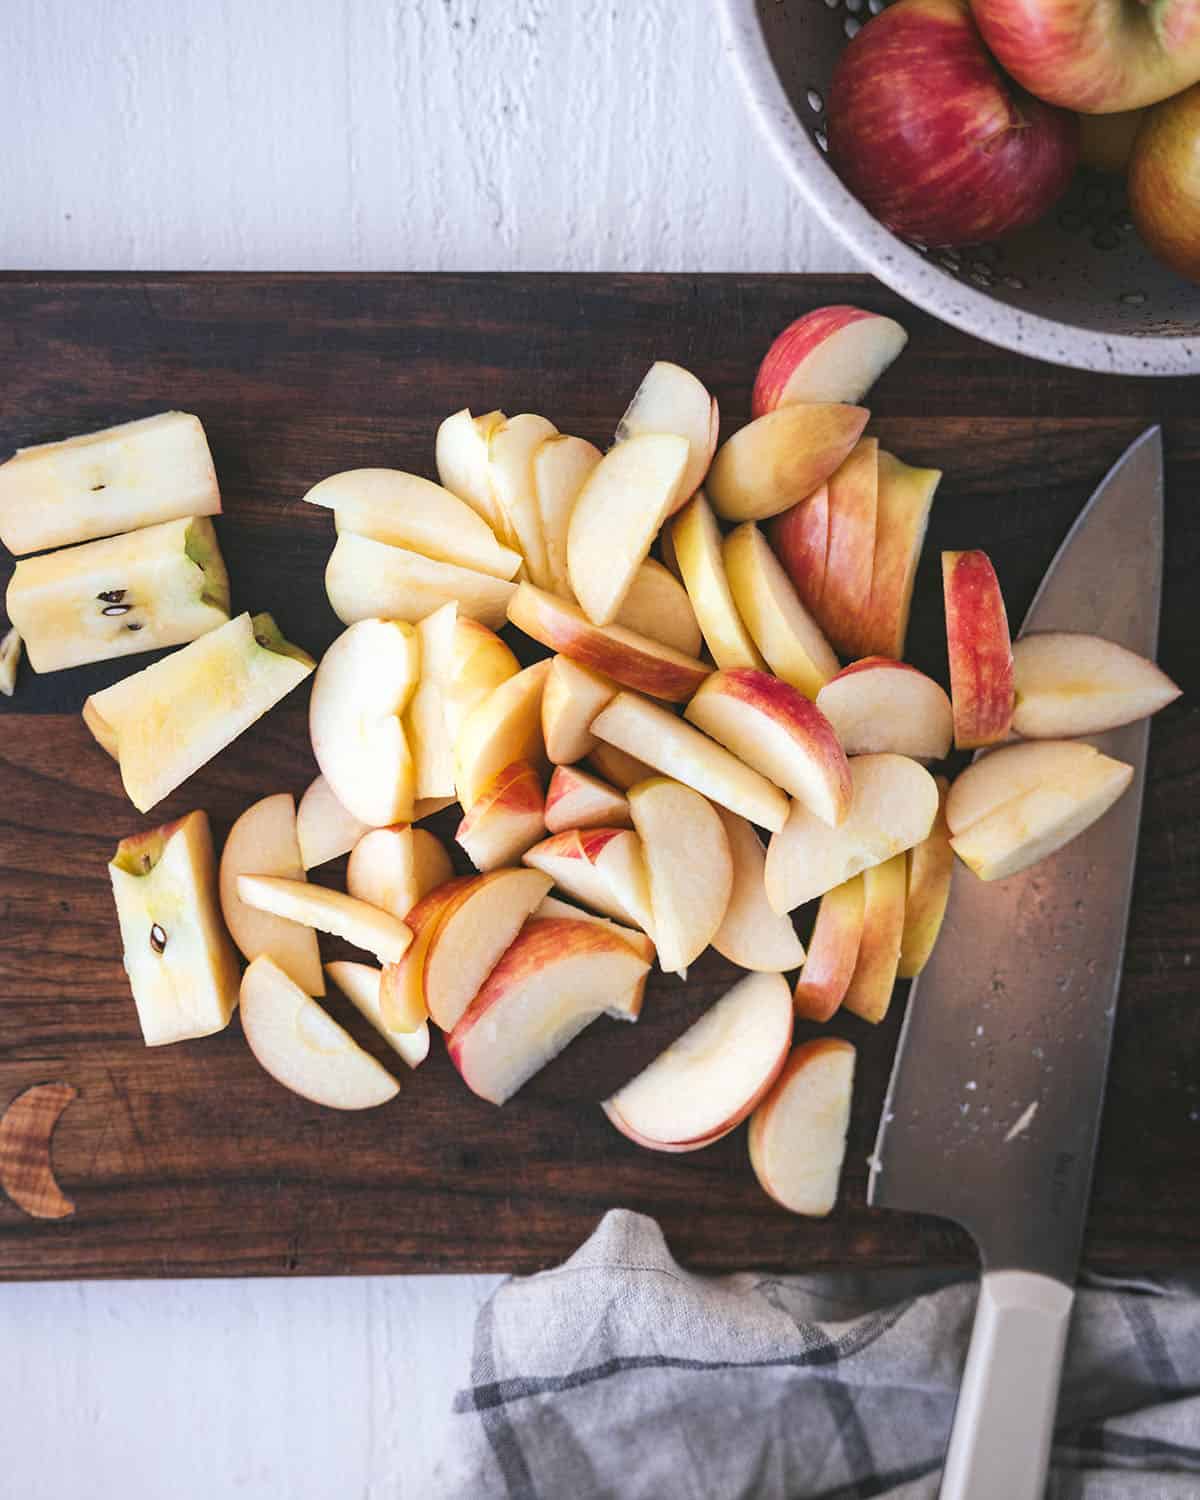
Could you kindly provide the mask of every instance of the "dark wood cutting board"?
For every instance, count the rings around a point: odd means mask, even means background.
[[[0,452],[178,406],[201,415],[211,442],[226,503],[218,527],[238,607],[274,611],[289,637],[320,653],[339,631],[321,583],[334,532],[328,513],[299,503],[313,481],[339,469],[382,464],[432,474],[436,424],[458,406],[543,411],[564,429],[604,444],[646,365],[657,356],[690,365],[720,397],[725,432],[745,421],[756,362],[774,333],[801,310],[850,299],[900,317],[913,335],[907,353],[873,391],[874,431],[906,459],[946,469],[921,572],[909,656],[945,680],[938,552],[943,546],[988,548],[1017,622],[1058,542],[1105,469],[1150,421],[1164,424],[1168,469],[1167,576],[1161,659],[1187,696],[1155,723],[1134,912],[1085,1260],[1093,1266],[1162,1265],[1200,1257],[1200,644],[1196,590],[1200,569],[1200,384],[1077,374],[996,351],[914,311],[867,278],[543,276],[5,276],[0,278]],[[642,1152],[610,1128],[596,1102],[675,1037],[733,978],[732,966],[710,954],[686,984],[658,977],[636,1028],[600,1021],[502,1111],[468,1093],[436,1040],[429,1063],[411,1075],[335,996],[330,1005],[361,1041],[403,1075],[399,1099],[362,1115],[325,1111],[285,1092],[258,1067],[235,1022],[223,1035],[158,1050],[143,1047],[123,971],[105,864],[119,836],[204,806],[219,838],[249,802],[276,790],[302,791],[313,774],[302,689],[145,819],[124,798],[116,767],[87,734],[78,713],[85,694],[145,660],[37,677],[25,668],[0,730],[0,1110],[29,1085],[64,1079],[79,1090],[54,1135],[54,1167],[77,1210],[69,1219],[33,1220],[0,1195],[0,1277],[23,1278],[538,1269],[568,1254],[612,1204],[657,1214],[677,1255],[701,1268],[968,1262],[970,1241],[948,1223],[867,1209],[865,1175],[903,1007],[902,993],[880,1028],[840,1016],[831,1028],[859,1046],[859,1075],[842,1195],[828,1221],[794,1219],[765,1198],[748,1167],[744,1129],[694,1156]],[[341,865],[315,873],[337,883]]]

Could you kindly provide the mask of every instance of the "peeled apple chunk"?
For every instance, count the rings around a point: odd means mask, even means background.
[[[243,614],[185,647],[87,699],[82,716],[96,739],[118,759],[126,792],[139,811],[148,811],[245,731],[314,670],[313,659],[283,638],[270,614]]]
[[[226,1027],[238,1000],[239,970],[237,955],[221,921],[217,891],[217,871],[208,819],[204,811],[194,811],[178,821],[121,840],[109,866],[124,952],[124,961],[145,1043],[152,1046],[208,1035]]]
[[[1180,689],[1155,663],[1115,643],[1096,636],[1066,632],[1046,632],[1025,636],[1013,645],[1014,684],[1016,699],[1011,728],[1024,739],[1062,738],[1095,734],[1153,715],[1180,696]]]
[[[92,662],[188,643],[229,621],[230,584],[210,519],[193,517],[170,521],[149,528],[18,561],[5,600],[9,617],[25,639],[30,665],[38,672],[48,672]]]
[[[763,1189],[783,1207],[794,1213],[822,1217],[830,1213],[836,1202],[849,1125],[856,1055],[853,1045],[839,1038],[821,1037],[797,1047],[766,1099],[757,1107],[748,1131],[750,1162]]]
[[[18,555],[119,533],[173,519],[221,513],[221,502],[215,471],[204,430],[197,416],[181,412],[168,412],[58,442],[23,449],[0,467],[0,542]]]

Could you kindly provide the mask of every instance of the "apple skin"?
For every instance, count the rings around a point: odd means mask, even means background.
[[[832,79],[828,105],[829,156],[846,185],[889,230],[927,246],[952,246],[990,241],[1036,222],[1058,200],[1069,184],[1078,160],[1078,121],[1074,114],[1055,108],[1011,85],[988,54],[965,0],[902,0],[866,24],[842,53]]]
[[[575,766],[556,766],[546,792],[544,813],[546,830],[551,834],[590,826],[611,827],[627,826],[631,823],[628,802],[621,792]]]
[[[942,552],[944,602],[955,744],[959,750],[988,746],[1006,738],[1010,730],[1015,703],[1013,655],[1005,605],[993,565],[984,551]]]
[[[776,337],[760,364],[753,389],[751,415],[754,419],[782,405],[799,400],[859,404],[873,383],[902,350],[908,338],[904,329],[891,318],[845,304],[817,308],[795,320]],[[866,323],[868,329],[856,328],[850,339],[839,338],[847,329]],[[853,352],[838,356],[841,346],[849,346],[853,340]],[[822,364],[819,376],[814,366]]]
[[[829,532],[829,488],[827,483],[822,485],[810,496],[794,505],[769,523],[768,538],[805,608],[818,620],[824,588]]]
[[[1148,105],[1175,95],[1200,79],[1200,11],[1192,0],[1160,0],[1156,3],[1132,0],[970,0],[974,19],[989,50],[1018,83],[1041,99],[1087,115],[1107,115]]]
[[[1132,215],[1139,232],[1155,254],[1182,276],[1200,283],[1200,83],[1151,110],[1137,135],[1130,160],[1127,187]],[[1195,23],[1200,27],[1200,9]],[[1200,73],[1200,54],[1196,66]]]

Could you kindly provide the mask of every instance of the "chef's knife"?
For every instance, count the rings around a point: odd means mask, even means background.
[[[871,1166],[867,1200],[873,1205],[940,1215],[964,1225],[979,1246],[983,1272],[976,1318],[942,1479],[941,1500],[1032,1500],[1044,1490],[1063,1355],[1087,1207],[1119,986],[1139,828],[1149,727],[1144,721],[1091,738],[1098,749],[1135,767],[1130,788],[1104,817],[1054,856],[1005,880],[986,884],[956,861],[945,925],[924,972],[912,988]],[[1020,632],[1066,630],[1101,635],[1152,659],[1156,654],[1161,590],[1163,509],[1161,432],[1153,427],[1133,444],[1104,479],[1053,559]]]

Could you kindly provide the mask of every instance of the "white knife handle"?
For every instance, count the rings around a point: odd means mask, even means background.
[[[1062,1365],[1074,1289],[1050,1277],[1022,1271],[987,1272],[982,1278],[974,1325],[943,1472],[940,1500],[1040,1500],[1044,1493]]]

